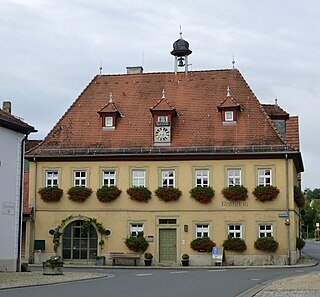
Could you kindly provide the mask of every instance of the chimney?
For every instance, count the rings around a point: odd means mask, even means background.
[[[143,67],[141,66],[128,66],[127,68],[126,66],[127,72],[127,74],[142,74],[143,72]]]
[[[11,114],[11,102],[9,101],[3,101],[3,106],[2,108],[4,112]]]

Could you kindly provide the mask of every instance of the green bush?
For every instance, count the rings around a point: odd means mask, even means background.
[[[294,200],[297,205],[299,208],[303,208],[305,205],[305,198],[303,193],[300,188],[301,187],[295,186],[294,187]]]
[[[247,199],[248,197],[248,192],[247,188],[242,185],[234,185],[236,186],[231,186],[223,188],[222,193],[224,197],[228,200],[233,201],[243,201]]]
[[[211,188],[213,187],[206,187],[198,186],[191,189],[190,192],[191,197],[200,202],[201,203],[210,203],[215,194],[215,191]]]
[[[118,198],[120,195],[122,191],[115,186],[107,187],[109,186],[102,186],[102,187],[98,189],[96,195],[97,195],[97,199],[101,202],[110,202]]]
[[[258,200],[262,202],[269,201],[271,201],[276,198],[280,191],[279,190],[277,187],[269,186],[257,186],[252,193],[256,198],[256,200]]]
[[[203,237],[201,238],[197,238],[191,241],[190,246],[193,250],[195,250],[199,252],[211,252],[213,247],[217,245],[208,237]]]
[[[245,242],[244,240],[240,238],[236,238],[234,237],[228,236],[228,238],[224,241],[223,246],[226,250],[241,251],[241,252],[245,250],[246,250],[247,247]]]
[[[38,193],[40,194],[41,199],[47,202],[56,201],[60,201],[60,198],[61,200],[63,194],[63,190],[57,187],[45,187],[40,189],[39,189]]]
[[[305,241],[301,238],[297,238],[296,241],[296,249],[301,250],[303,249],[305,245]]]
[[[144,251],[148,248],[149,244],[145,237],[144,238],[143,234],[139,234],[136,236],[131,236],[126,238],[125,241],[126,246],[131,250],[135,252],[146,252]]]
[[[155,192],[156,196],[161,200],[167,202],[171,201],[175,201],[179,199],[181,197],[182,193],[178,188],[170,187],[159,187]]]
[[[257,249],[265,251],[274,252],[278,247],[278,242],[273,239],[275,238],[271,237],[260,237],[262,238],[258,238],[254,243],[254,247]]]
[[[148,200],[150,200],[152,195],[151,191],[147,188],[142,186],[141,187],[137,187],[135,186],[133,187],[132,187],[127,190],[127,194],[129,195],[130,199],[135,200],[141,202],[148,202]]]

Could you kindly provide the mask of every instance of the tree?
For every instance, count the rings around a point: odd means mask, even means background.
[[[310,201],[314,199],[320,199],[320,188],[316,188],[313,190],[309,189],[311,188],[307,188],[304,190],[304,194],[309,201],[310,199]]]

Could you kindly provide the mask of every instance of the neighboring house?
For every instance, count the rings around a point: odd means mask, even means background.
[[[32,127],[11,114],[11,104],[7,100],[3,105],[3,109],[0,109],[0,187],[1,191],[0,198],[0,205],[1,209],[0,218],[0,234],[2,238],[0,248],[0,271],[20,271],[22,227],[22,208],[23,186],[23,173],[24,151],[25,141],[30,133],[37,131]]]
[[[148,252],[154,254],[154,263],[164,265],[179,265],[181,253],[190,254],[190,265],[211,264],[211,254],[195,251],[190,248],[190,242],[197,237],[209,237],[220,247],[228,236],[243,238],[248,246],[243,253],[226,251],[226,263],[238,265],[281,264],[295,263],[299,256],[296,247],[296,239],[299,235],[299,209],[294,201],[294,187],[299,185],[300,174],[304,169],[299,149],[298,118],[290,116],[277,105],[261,105],[238,69],[198,71],[188,71],[187,57],[191,53],[188,43],[181,38],[174,43],[175,71],[162,73],[143,73],[142,67],[129,67],[126,75],[97,75],[89,84],[52,129],[41,144],[29,152],[27,157],[30,162],[30,202],[35,208],[35,256],[38,261],[55,253],[53,239],[55,234],[56,252],[67,262],[92,262],[96,255],[105,255],[108,261],[111,252],[130,252],[124,243],[125,238],[143,233],[149,242]],[[257,185],[266,187],[275,186],[280,192],[273,201],[263,202],[256,200],[252,193]],[[191,198],[189,191],[195,186],[212,188],[216,191],[211,203],[202,203]],[[222,189],[242,185],[248,189],[248,198],[243,201],[231,201],[222,196]],[[117,186],[123,193],[112,202],[100,202],[96,197],[97,190],[103,186]],[[178,200],[166,202],[159,200],[154,192],[158,187],[179,188],[183,194]],[[256,238],[271,236],[279,243],[278,249],[271,254],[253,248]],[[148,188],[152,193],[152,197],[147,203],[131,200],[126,190],[133,186]],[[63,197],[57,202],[48,202],[41,199],[38,190],[44,187],[58,187],[63,189]],[[74,186],[91,188],[94,192],[83,202],[68,199],[67,191]],[[99,226],[95,225],[87,233],[80,230],[89,217],[102,224],[108,231],[106,236],[99,233]],[[184,67],[184,72],[177,72],[178,67]]]

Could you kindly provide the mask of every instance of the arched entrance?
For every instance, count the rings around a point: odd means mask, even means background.
[[[94,260],[97,254],[98,240],[98,236],[97,232],[91,224],[87,231],[82,230],[83,220],[74,221],[67,225],[63,232],[62,249],[62,254],[63,260],[86,261],[90,260]]]

